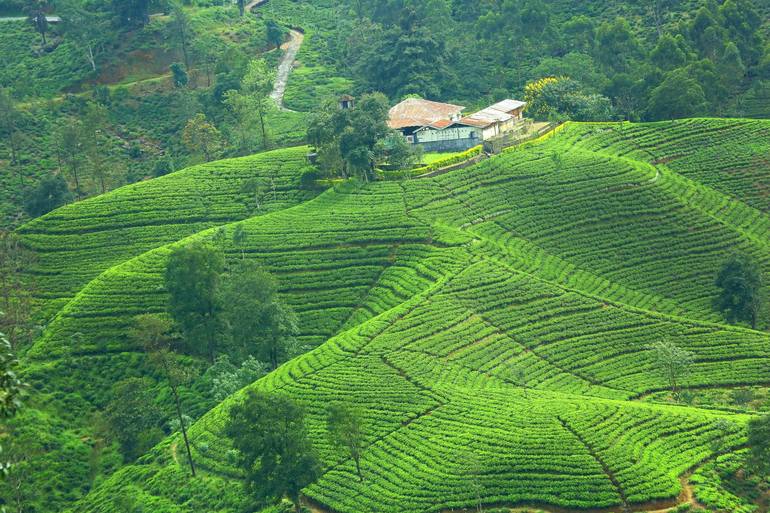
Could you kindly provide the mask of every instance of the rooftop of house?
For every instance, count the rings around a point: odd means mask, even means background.
[[[526,102],[510,99],[505,99],[488,107],[489,109],[493,109],[499,111],[509,113],[513,111],[517,110],[526,106]]]
[[[412,98],[403,101],[391,108],[389,112],[389,119],[388,124],[390,128],[395,129],[410,127],[416,127],[433,126],[436,128],[444,128],[450,124],[454,120],[458,119],[465,107],[456,105]]]

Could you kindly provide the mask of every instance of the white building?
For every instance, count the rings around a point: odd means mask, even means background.
[[[513,130],[523,118],[524,102],[513,100],[504,100],[471,115],[460,117],[465,107],[419,99],[406,99],[389,110],[389,128],[401,131],[409,143],[421,145],[427,151],[461,151],[475,146],[487,140]]]

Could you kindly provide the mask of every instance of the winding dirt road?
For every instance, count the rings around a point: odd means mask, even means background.
[[[280,47],[284,52],[278,67],[274,88],[270,96],[276,103],[279,109],[285,111],[291,111],[283,105],[283,100],[288,79],[293,68],[295,60],[304,39],[304,34],[296,29],[290,29],[290,39]]]
[[[284,96],[288,80],[294,65],[296,58],[304,39],[304,35],[301,31],[294,29],[290,29],[289,35],[290,39],[280,47],[283,52],[284,52],[279,64],[273,90],[270,95],[280,110],[291,112],[291,110],[285,107],[283,103]],[[253,13],[253,9],[266,4],[268,0],[253,0],[245,5],[246,12]]]

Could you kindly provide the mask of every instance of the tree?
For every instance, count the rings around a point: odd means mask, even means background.
[[[749,322],[752,329],[756,329],[759,316],[763,306],[762,287],[763,283],[761,270],[758,264],[746,255],[733,255],[723,265],[717,276],[715,284],[720,289],[720,293],[715,300],[715,308],[724,314],[727,320],[732,323],[743,321]]]
[[[107,192],[107,181],[111,173],[112,167],[108,161],[106,153],[103,146],[105,130],[108,122],[108,113],[107,108],[100,104],[91,101],[87,106],[83,118],[83,128],[82,135],[85,152],[88,161],[91,177],[98,182],[101,193]]]
[[[277,368],[279,364],[297,352],[295,336],[298,332],[296,316],[291,309],[280,301],[277,295],[277,283],[271,275],[251,262],[242,260],[236,264],[230,272],[224,276],[218,301],[223,305],[222,318],[232,344],[231,353],[243,357],[254,354],[269,362],[271,370]]]
[[[61,126],[57,134],[59,158],[68,170],[74,182],[76,195],[79,200],[82,196],[81,179],[80,181],[83,162],[83,155],[84,149],[82,123],[78,120],[72,120]]]
[[[45,10],[48,6],[46,0],[27,0],[24,9],[29,21],[40,35],[44,46],[47,44],[46,34],[48,30],[48,22]]]
[[[770,476],[770,414],[765,416],[753,419],[749,422],[748,431],[748,441],[749,453],[747,463],[752,470],[763,476]]]
[[[22,401],[27,389],[27,385],[19,378],[16,370],[18,366],[18,361],[12,350],[12,345],[4,334],[0,333],[0,419],[6,420],[16,415],[19,410],[23,405]],[[3,460],[0,463],[0,480],[5,479],[10,471],[12,466],[10,462]],[[0,444],[0,452],[2,452],[2,447]]]
[[[135,317],[132,337],[141,346],[149,356],[149,360],[152,366],[163,373],[172,391],[179,427],[182,433],[192,477],[195,477],[196,473],[187,432],[187,426],[186,417],[183,413],[178,389],[188,378],[187,374],[177,361],[171,349],[171,333],[172,324],[169,319],[150,314],[146,314]]]
[[[245,472],[247,490],[261,503],[274,503],[286,496],[294,502],[296,512],[301,513],[300,494],[301,490],[316,480],[320,473],[320,465],[307,435],[303,409],[286,396],[248,390],[245,401],[232,407],[225,432],[233,440],[233,445],[239,452],[239,463]]]
[[[188,121],[183,130],[182,137],[185,146],[193,153],[202,152],[206,162],[212,161],[221,146],[221,135],[218,129],[208,121],[204,113],[198,113]]]
[[[702,87],[682,69],[678,69],[666,74],[663,82],[651,92],[650,100],[647,110],[647,117],[652,120],[660,120],[692,117],[702,114],[706,111],[706,98]]]
[[[639,55],[640,45],[634,34],[628,21],[622,17],[618,17],[612,22],[606,22],[599,26],[596,32],[595,49],[595,55],[599,63],[603,65],[608,69],[617,72],[627,71],[632,60]]]
[[[684,66],[687,60],[687,56],[681,47],[680,41],[669,34],[665,34],[659,39],[657,44],[650,54],[650,58],[653,63],[663,70],[668,71]]]
[[[189,77],[187,72],[180,63],[172,63],[169,67],[172,74],[172,81],[175,87],[180,88],[186,87],[189,81]]]
[[[192,43],[192,50],[193,60],[203,67],[207,81],[207,87],[212,86],[212,75],[219,56],[223,50],[221,50],[222,43],[219,37],[206,33],[196,35]]]
[[[11,165],[18,165],[18,155],[20,143],[20,137],[19,124],[21,115],[16,106],[12,93],[9,89],[0,88],[0,135],[7,143],[11,151]],[[18,174],[20,185],[23,186],[23,176],[21,167],[18,167]]]
[[[57,2],[57,10],[61,17],[64,31],[69,38],[82,52],[94,72],[97,70],[96,57],[103,48],[106,37],[109,33],[106,15],[97,11],[89,10],[86,4],[73,0],[58,1]]]
[[[237,0],[237,3],[239,11],[239,16],[243,17],[245,14],[245,0]]]
[[[423,148],[419,145],[412,146],[408,144],[402,134],[396,131],[392,131],[384,137],[378,140],[374,148],[375,158],[378,162],[385,161],[393,169],[407,169],[419,161],[417,148]]]
[[[528,83],[525,87],[525,98],[528,102],[527,110],[537,119],[550,119],[554,117],[563,117],[579,121],[611,120],[614,116],[610,99],[597,94],[586,93],[577,82],[566,77],[547,77],[536,81]]]
[[[250,60],[246,73],[243,78],[241,84],[241,93],[245,95],[253,104],[256,110],[258,116],[262,138],[262,144],[263,148],[267,148],[268,144],[268,135],[265,122],[265,116],[267,108],[267,102],[272,91],[275,78],[275,72],[269,67],[264,59]]]
[[[193,354],[206,355],[213,363],[216,350],[216,335],[220,321],[220,306],[217,300],[217,290],[223,268],[223,259],[221,253],[209,246],[198,242],[176,247],[170,254],[165,273],[165,286],[169,295],[168,312],[181,329],[187,351]]]
[[[737,86],[743,79],[746,73],[746,68],[741,57],[740,51],[734,43],[731,42],[726,45],[725,50],[720,59],[718,64],[719,68],[719,74],[721,77],[723,85],[727,88],[731,88]]]
[[[266,25],[266,39],[269,46],[277,48],[280,47],[283,42],[285,35],[285,31],[279,24],[272,20],[267,20]]]
[[[329,406],[327,418],[327,428],[329,432],[330,441],[333,445],[343,449],[354,462],[359,480],[363,482],[363,477],[360,464],[360,460],[364,450],[365,438],[362,413],[357,408],[341,403],[336,403]]]
[[[128,28],[146,25],[149,21],[149,12],[150,0],[112,0],[111,7],[117,23]]]
[[[190,68],[190,63],[189,50],[190,40],[194,38],[189,16],[181,3],[176,0],[170,1],[171,22],[169,26],[172,33],[172,38],[178,44],[183,56],[185,66],[185,70],[189,72]]]
[[[390,133],[387,123],[389,105],[386,97],[380,93],[371,93],[361,97],[354,108],[350,109],[349,120],[349,125],[341,134],[339,140],[340,153],[347,164],[348,168],[356,172],[367,181],[374,176],[375,156],[374,148],[378,142]]]
[[[65,180],[59,175],[50,175],[43,178],[34,190],[27,194],[24,203],[24,211],[31,217],[38,217],[47,213],[71,201],[72,197]]]
[[[32,338],[31,313],[32,309],[32,290],[28,280],[23,280],[22,273],[34,260],[34,254],[23,245],[21,239],[15,232],[0,230],[0,332],[5,333],[10,339],[18,344],[31,342]]]
[[[112,399],[104,411],[112,432],[120,444],[121,450],[128,459],[132,460],[139,456],[154,445],[162,436],[158,426],[161,415],[160,409],[155,405],[154,394],[151,389],[152,381],[146,378],[127,378],[114,384],[112,388]]]
[[[261,378],[269,372],[268,366],[264,363],[255,359],[254,357],[249,356],[237,367],[230,363],[230,358],[226,355],[221,355],[207,372],[206,378],[211,381],[211,395],[216,404],[221,402],[239,390]]]
[[[689,370],[693,362],[694,355],[688,351],[680,348],[668,340],[662,340],[651,345],[650,348],[654,353],[655,360],[659,370],[667,380],[675,397],[679,395],[679,381]]]

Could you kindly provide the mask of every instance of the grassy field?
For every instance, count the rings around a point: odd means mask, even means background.
[[[229,260],[244,258],[261,263],[279,278],[282,297],[297,310],[306,353],[253,384],[253,388],[286,392],[307,409],[310,434],[324,462],[324,474],[304,493],[324,510],[349,513],[376,511],[423,513],[495,504],[557,506],[568,509],[673,505],[682,488],[681,476],[696,467],[691,483],[700,502],[752,512],[750,496],[737,493],[728,469],[740,464],[740,453],[714,461],[715,451],[741,447],[751,410],[729,407],[730,390],[736,386],[761,388],[770,382],[770,334],[724,323],[711,307],[719,264],[737,249],[754,256],[770,278],[768,198],[756,192],[765,175],[770,122],[700,119],[660,124],[570,124],[553,137],[431,179],[340,185],[319,194],[296,189],[297,172],[304,166],[302,147],[200,166],[61,209],[21,229],[40,254],[38,273],[51,281],[51,305],[63,306],[25,357],[28,377],[48,403],[38,407],[52,415],[75,411],[81,418],[105,405],[114,380],[146,371],[143,355],[125,335],[134,315],[165,309],[161,274],[171,247],[195,238],[221,244]],[[82,498],[71,511],[109,513],[141,509],[167,512],[236,511],[245,504],[222,428],[230,405],[243,396],[243,390],[204,415],[193,425],[194,455],[202,475],[190,482],[173,450],[180,441],[169,437],[135,465],[124,466]],[[325,430],[325,405],[335,400],[351,401],[365,408],[367,445],[362,461],[365,480],[359,483],[352,463],[330,447]],[[694,406],[673,405],[649,344],[666,339],[694,353],[695,361],[685,381]],[[257,213],[238,192],[244,177],[276,176],[279,193]],[[231,237],[239,222],[248,236],[240,246]],[[100,255],[106,240],[124,241]],[[77,386],[77,401],[61,393]]]

